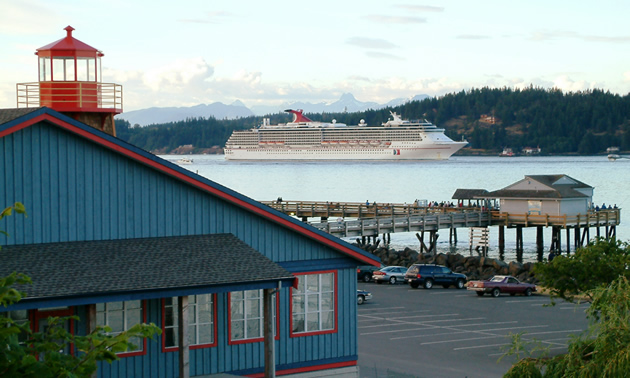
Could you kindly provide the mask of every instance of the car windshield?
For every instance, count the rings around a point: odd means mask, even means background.
[[[491,282],[501,282],[505,279],[503,278],[505,277],[495,276],[490,279]]]

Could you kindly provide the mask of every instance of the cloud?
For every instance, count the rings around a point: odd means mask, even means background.
[[[587,89],[591,89],[595,88],[596,83],[589,83],[583,80],[575,81],[567,75],[561,75],[553,80],[553,87],[560,89],[564,92],[572,92],[583,91]]]
[[[377,39],[361,37],[352,37],[347,40],[346,43],[352,45],[364,48],[377,49],[391,49],[397,47],[396,45],[388,41],[381,39]]]
[[[630,43],[630,36],[605,36],[582,34],[570,31],[563,31],[559,30],[553,31],[545,30],[534,32],[530,38],[535,41],[547,41],[561,39],[577,39],[582,41],[591,42],[620,43]]]
[[[624,73],[623,74],[624,81],[630,81],[630,71],[628,71]]]
[[[210,12],[206,12],[204,18],[179,19],[178,22],[189,23],[217,24],[220,24],[224,19],[233,16],[229,12],[221,11],[214,11]]]
[[[56,6],[50,5],[53,3],[26,0],[20,1],[2,1],[0,16],[0,34],[13,35],[27,35],[48,34],[51,30],[55,30],[59,29],[61,34],[63,28],[58,26],[63,24],[65,17],[60,16]]]
[[[492,37],[488,36],[481,35],[461,34],[463,35],[458,35],[457,34],[456,39],[473,40],[478,40],[489,39]]]
[[[213,75],[214,69],[207,64],[202,58],[195,58],[197,59],[177,60],[168,65],[155,68],[146,72],[142,78],[142,83],[154,91],[164,90],[165,88],[176,89],[182,89],[194,82],[202,81]]]
[[[415,24],[426,23],[427,19],[423,17],[396,16],[372,15],[362,17],[376,23],[401,24]]]
[[[443,7],[430,6],[422,5],[400,4],[396,5],[393,7],[400,8],[410,11],[421,12],[443,12],[445,8]]]
[[[384,59],[401,60],[399,61],[406,60],[397,55],[379,52],[373,51],[368,51],[364,54],[371,58]]]

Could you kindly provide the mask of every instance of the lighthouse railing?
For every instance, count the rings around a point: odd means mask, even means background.
[[[122,112],[122,85],[111,83],[55,81],[48,81],[44,82],[17,83],[17,108],[27,108],[45,106],[50,107],[56,110],[67,111],[113,111],[117,113]]]

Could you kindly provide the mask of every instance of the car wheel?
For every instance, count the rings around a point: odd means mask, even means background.
[[[463,289],[465,285],[465,284],[464,280],[460,279],[461,280],[457,280],[456,284],[456,288],[459,289]]]
[[[531,296],[532,294],[532,290],[529,288],[527,288],[524,294],[526,296]]]
[[[357,298],[357,304],[359,305],[363,304],[365,300],[364,297],[365,296],[359,295]]]
[[[419,287],[419,283],[415,282],[411,282],[413,283],[410,283],[410,285],[412,288],[417,289]]]
[[[368,274],[363,275],[363,279],[362,277],[363,282],[370,282],[371,278],[372,277]]]
[[[499,297],[500,293],[500,290],[498,288],[494,288],[492,291],[492,296],[495,297]]]
[[[391,278],[390,276],[389,283],[392,284],[396,284],[397,280],[396,277],[392,276]]]
[[[382,284],[382,281],[379,280],[374,282],[378,283],[376,284]]]
[[[424,288],[427,289],[431,289],[433,286],[433,280],[431,279],[426,279],[424,283]]]
[[[484,292],[482,291],[478,291],[476,292],[477,296],[482,297],[484,294]]]

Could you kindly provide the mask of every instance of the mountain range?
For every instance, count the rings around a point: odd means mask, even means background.
[[[317,103],[301,102],[285,103],[279,106],[255,106],[250,109],[238,100],[228,105],[218,102],[187,107],[154,107],[126,112],[117,116],[116,119],[122,119],[127,121],[132,125],[138,125],[142,126],[180,121],[188,118],[211,117],[218,119],[231,119],[280,113],[289,108],[298,109],[303,109],[305,113],[326,113],[357,112],[372,109],[376,110],[381,108],[400,105],[412,101],[419,101],[429,97],[425,94],[414,96],[410,98],[400,98],[394,99],[384,104],[379,104],[375,102],[359,102],[351,93],[345,93],[336,101],[331,103],[323,102]]]

